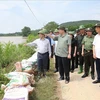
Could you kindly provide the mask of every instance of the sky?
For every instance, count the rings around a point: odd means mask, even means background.
[[[100,0],[26,0],[28,4],[32,10],[35,16],[34,17],[32,13],[29,9],[26,4],[24,0],[0,0],[0,33],[5,33],[20,32],[23,27],[26,26],[30,27],[33,30],[41,28],[49,22],[52,21],[54,21],[59,24],[66,22],[72,21],[85,20],[100,20]]]

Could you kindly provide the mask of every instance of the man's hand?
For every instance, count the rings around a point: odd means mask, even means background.
[[[77,52],[77,55],[79,55],[79,52]]]
[[[75,58],[76,54],[76,53],[74,53],[73,55]]]
[[[71,54],[68,54],[68,57],[66,58],[71,59]]]
[[[84,56],[84,52],[83,51],[81,55]]]
[[[97,59],[96,54],[93,54],[93,58],[96,59],[96,57]]]

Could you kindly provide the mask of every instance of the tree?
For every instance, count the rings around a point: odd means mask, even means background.
[[[47,28],[47,32],[48,31],[52,30],[53,31],[57,28],[58,28],[59,25],[55,22],[54,21],[47,23],[44,27],[46,30]]]
[[[30,28],[25,26],[22,30],[22,34],[23,36],[27,36],[31,33],[31,29]]]

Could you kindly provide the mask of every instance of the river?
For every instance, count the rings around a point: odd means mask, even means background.
[[[5,37],[0,37],[0,42],[3,43],[13,42],[15,44],[20,44],[26,42],[26,38],[24,38],[21,36],[3,36]]]

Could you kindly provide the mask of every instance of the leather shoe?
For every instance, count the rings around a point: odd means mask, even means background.
[[[100,83],[100,80],[97,80],[92,83],[95,84]]]
[[[58,70],[55,70],[54,73],[58,72]]]
[[[64,77],[61,77],[57,80],[60,81],[64,80]]]
[[[95,76],[93,75],[91,75],[92,80],[96,79],[95,78]]]
[[[68,84],[69,82],[69,80],[65,80],[65,84]]]
[[[84,74],[81,78],[84,78],[88,76],[88,75]]]

